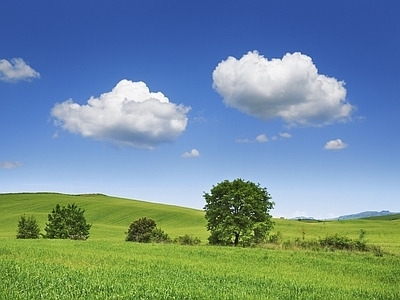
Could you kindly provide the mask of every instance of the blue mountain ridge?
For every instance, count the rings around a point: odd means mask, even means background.
[[[399,212],[392,212],[385,210],[381,210],[383,211],[366,211],[354,214],[344,215],[337,217],[326,219],[324,220],[346,220],[364,218],[379,216],[383,216],[392,214],[396,214]],[[297,219],[306,220],[316,220],[315,218],[311,217],[305,217],[299,216],[301,217],[297,217],[290,219],[293,220],[299,220]]]

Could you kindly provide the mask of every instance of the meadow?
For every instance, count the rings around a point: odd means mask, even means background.
[[[385,219],[318,222],[310,222],[275,219],[275,227],[272,234],[281,231],[284,241],[299,238],[311,239],[331,233],[340,233],[356,239],[363,228],[368,243],[381,246],[384,252],[382,257],[366,252],[332,251],[317,251],[293,249],[283,250],[279,245],[263,248],[218,247],[206,245],[207,233],[205,226],[204,213],[198,210],[97,195],[76,195],[46,194],[0,194],[0,299],[400,299],[400,219]],[[15,238],[18,219],[22,214],[35,215],[42,229],[47,219],[47,215],[57,203],[61,204],[74,203],[86,210],[85,215],[88,222],[93,224],[90,238],[86,241],[58,240],[19,240]],[[199,236],[203,242],[201,246],[185,246],[174,244],[139,244],[124,241],[126,230],[132,221],[143,216],[152,218],[173,238],[184,233]]]

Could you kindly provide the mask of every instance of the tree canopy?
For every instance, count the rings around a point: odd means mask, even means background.
[[[156,227],[156,223],[154,220],[144,217],[136,220],[131,223],[128,229],[126,241],[145,243],[153,242],[158,243],[165,243],[170,242],[170,237],[161,229]]]
[[[81,239],[86,240],[89,236],[89,231],[91,227],[91,224],[87,224],[84,215],[84,210],[80,208],[75,204],[68,204],[66,208],[65,206],[61,207],[58,203],[56,206],[48,216],[48,221],[45,228],[46,234],[42,236],[45,238],[58,239]]]
[[[33,215],[27,218],[24,214],[20,219],[18,223],[17,239],[35,239],[39,238],[40,229],[35,217]]]
[[[258,184],[240,179],[236,179],[231,182],[227,180],[223,181],[212,187],[210,193],[204,193],[204,197],[206,202],[205,208],[205,218],[208,220],[207,229],[211,233],[209,240],[210,244],[229,245],[233,245],[237,246],[238,244],[247,245],[251,243],[259,243],[265,240],[269,232],[274,225],[269,212],[273,207],[274,203],[266,188],[262,187]]]

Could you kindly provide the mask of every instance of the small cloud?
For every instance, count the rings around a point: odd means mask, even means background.
[[[287,133],[279,133],[279,136],[283,138],[291,138],[291,134]]]
[[[248,139],[236,139],[236,142],[241,143],[252,143],[252,141]]]
[[[12,169],[17,168],[23,165],[19,162],[18,161],[14,162],[9,162],[5,161],[7,162],[0,162],[0,169]]]
[[[52,136],[53,139],[58,138],[59,138],[59,135],[57,130]]]
[[[261,134],[256,137],[256,141],[260,143],[268,142],[268,139],[266,135],[265,134]]]
[[[324,147],[324,149],[329,150],[338,150],[346,148],[348,145],[345,143],[340,139],[335,139],[337,140],[332,140],[326,143]]]
[[[55,124],[72,133],[77,133],[83,136],[97,140],[107,140],[121,146],[127,146],[139,148],[153,149],[163,143],[170,143],[183,133],[186,129],[188,120],[187,113],[192,108],[179,104],[174,104],[160,92],[151,92],[144,82],[134,82],[123,79],[111,91],[101,94],[98,98],[92,97],[88,100],[86,105],[75,104],[72,99],[54,105],[51,111],[51,115],[55,120]]]
[[[8,82],[15,82],[21,80],[26,80],[28,81],[34,78],[40,78],[40,74],[28,65],[25,62],[22,58],[14,58],[9,61],[5,59],[0,59],[0,80]]]
[[[182,154],[182,157],[187,158],[194,157],[198,157],[200,154],[198,150],[197,149],[193,149],[189,152],[186,152]]]
[[[334,78],[318,73],[318,69],[310,57],[298,52],[288,53],[281,58],[268,59],[261,55],[256,50],[243,55],[239,60],[231,56],[219,63],[213,72],[213,87],[222,97],[225,104],[247,114],[266,121],[276,118],[280,118],[290,126],[321,126],[338,122],[350,120],[355,107],[346,101],[346,94],[345,83]]]
[[[279,138],[276,136],[272,136],[271,140],[272,139],[274,141],[275,141]]]

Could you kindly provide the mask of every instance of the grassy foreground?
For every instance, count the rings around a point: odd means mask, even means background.
[[[342,252],[279,251],[256,248],[243,248],[200,246],[194,247],[169,244],[142,244],[123,242],[98,241],[42,240],[0,240],[0,299],[7,299],[400,299],[400,259],[395,256],[376,257],[371,255]]]
[[[102,195],[76,196],[56,194],[0,194],[0,299],[400,299],[400,219],[390,220],[383,219],[322,222],[303,222],[277,219],[274,232],[280,231],[285,239],[305,238],[310,239],[330,233],[340,233],[356,239],[361,229],[365,230],[367,242],[381,246],[386,252],[383,257],[377,257],[370,253],[339,251],[280,250],[279,245],[275,249],[204,246],[207,236],[203,211],[178,207],[110,197]],[[85,241],[57,240],[15,240],[18,220],[22,213],[35,215],[42,229],[49,213],[56,203],[63,205],[74,203],[86,210],[85,214],[89,223],[93,223],[89,240]],[[158,225],[172,237],[186,233],[201,237],[203,241],[203,246],[183,246],[172,244],[141,244],[125,242],[125,232],[132,220],[145,216],[155,219]]]

